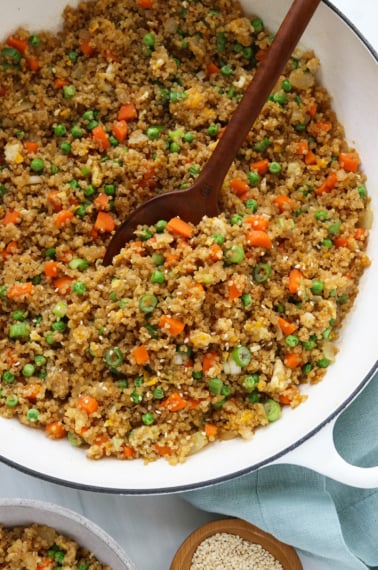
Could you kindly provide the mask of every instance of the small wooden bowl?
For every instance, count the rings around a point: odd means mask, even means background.
[[[236,535],[255,544],[259,544],[277,560],[280,562],[284,570],[304,570],[301,562],[294,548],[278,540],[271,535],[249,523],[243,520],[235,518],[213,521],[202,526],[189,535],[181,545],[176,553],[174,558],[171,563],[170,570],[189,570],[191,565],[194,553],[201,542],[213,535],[217,533],[227,533]]]

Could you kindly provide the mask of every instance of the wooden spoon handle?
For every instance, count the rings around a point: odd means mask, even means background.
[[[207,190],[207,201],[217,200],[222,183],[236,155],[277,81],[298,42],[321,0],[294,0],[273,41],[264,58],[260,63],[241,101],[235,110],[228,124],[213,153],[195,184],[199,189],[205,185]]]

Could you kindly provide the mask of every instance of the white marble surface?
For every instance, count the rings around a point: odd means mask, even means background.
[[[31,477],[0,463],[0,496],[4,498],[23,497],[50,501],[76,510],[99,524],[122,545],[139,570],[167,570],[177,548],[190,532],[202,524],[216,517],[208,513],[200,512],[173,495],[157,496],[116,496],[99,494],[62,487]],[[378,0],[334,0],[333,3],[354,23],[378,52],[378,33],[375,28],[378,17]],[[301,556],[305,570],[333,570],[312,560],[307,557]]]

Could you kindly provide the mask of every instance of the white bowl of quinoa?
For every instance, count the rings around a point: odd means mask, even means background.
[[[73,511],[55,504],[27,499],[1,499],[0,504],[0,563],[10,570],[18,570],[22,568],[29,568],[35,570],[46,568],[75,568],[79,570],[136,570],[134,565],[119,545],[104,531],[93,522]]]
[[[378,117],[369,97],[378,84],[376,56],[354,29],[326,2],[321,4],[298,50],[293,55],[226,178],[221,198],[222,215],[193,226],[175,218],[142,228],[109,268],[101,264],[105,249],[116,228],[137,205],[156,194],[192,184],[209,157],[256,68],[262,60],[289,2],[243,2],[245,12],[232,0],[193,2],[174,0],[100,0],[65,9],[64,23],[59,15],[66,2],[51,3],[37,21],[29,3],[20,1],[1,23],[0,114],[0,245],[1,251],[0,314],[0,430],[7,434],[1,451],[3,460],[28,472],[73,485],[111,491],[152,492],[189,488],[228,478],[266,464],[311,435],[343,409],[372,376],[376,360],[371,301],[378,281],[372,255],[377,236],[371,219],[376,199],[374,189],[378,174],[373,148]],[[36,444],[51,461],[44,466],[32,451]]]

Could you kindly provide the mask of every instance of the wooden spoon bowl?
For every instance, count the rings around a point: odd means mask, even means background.
[[[294,548],[281,542],[270,534],[243,520],[235,518],[213,521],[202,526],[189,535],[177,551],[171,563],[170,570],[190,570],[194,553],[202,541],[218,533],[226,533],[236,535],[252,543],[260,545],[278,561],[280,562],[284,570],[303,570],[302,564]]]

